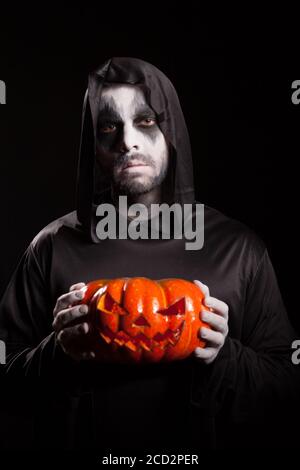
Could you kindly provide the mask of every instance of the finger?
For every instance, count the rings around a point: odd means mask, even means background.
[[[203,348],[197,347],[196,349],[195,347],[194,354],[195,356],[200,359],[207,360],[211,359],[215,356],[216,352],[215,348],[209,347]]]
[[[224,336],[220,332],[214,331],[204,327],[203,327],[201,328],[200,329],[199,336],[206,341],[208,341],[210,346],[214,347],[214,346],[219,348],[223,346],[224,342]]]
[[[206,306],[211,308],[217,313],[227,319],[228,317],[229,309],[228,305],[224,302],[216,298],[209,296],[207,297],[206,297],[204,302]]]
[[[205,310],[202,310],[200,314],[203,321],[207,323],[215,330],[222,333],[223,334],[227,334],[228,332],[228,324],[226,319],[219,315]]]
[[[86,286],[87,285],[83,282],[79,282],[79,283],[74,284],[70,286],[69,291],[78,290]]]
[[[56,316],[60,311],[69,307],[73,304],[82,300],[85,294],[83,291],[75,290],[77,291],[72,291],[64,294],[62,295],[58,298],[53,312],[54,316]]]
[[[201,281],[197,280],[192,281],[198,286],[203,293],[205,297],[209,296],[210,294],[209,295],[209,290],[208,286],[204,284]]]
[[[89,324],[85,322],[78,325],[72,327],[68,327],[63,329],[58,333],[57,338],[58,342],[62,344],[65,348],[67,346],[75,340],[87,334],[89,330]]]
[[[85,304],[81,304],[83,305],[73,307],[66,309],[60,311],[56,316],[52,324],[53,328],[57,332],[64,328],[70,323],[75,320],[81,317],[85,317],[87,315],[88,311],[88,306]]]

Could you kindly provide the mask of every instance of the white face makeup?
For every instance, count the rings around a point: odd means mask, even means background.
[[[162,182],[166,175],[168,163],[168,148],[166,140],[157,123],[155,113],[148,105],[141,90],[137,86],[131,85],[114,84],[102,89],[101,104],[98,121],[97,156],[103,168],[112,176],[115,185],[122,193],[134,195],[147,193]]]

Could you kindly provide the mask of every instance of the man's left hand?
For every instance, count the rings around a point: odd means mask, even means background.
[[[228,313],[229,309],[226,303],[216,298],[210,296],[209,289],[206,285],[195,279],[194,282],[201,290],[205,295],[204,304],[209,308],[206,310],[204,309],[200,312],[201,318],[204,322],[210,325],[211,329],[203,327],[199,330],[199,337],[206,341],[206,346],[203,348],[198,347],[193,351],[196,358],[207,364],[213,363],[224,344],[228,331]]]

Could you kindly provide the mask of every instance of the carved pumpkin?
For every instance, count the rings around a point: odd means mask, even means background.
[[[89,304],[89,312],[90,322],[92,326],[93,348],[98,359],[110,362],[120,362],[131,363],[169,361],[183,359],[189,356],[196,347],[202,347],[206,344],[199,338],[198,333],[201,326],[209,326],[200,320],[204,296],[199,287],[189,281],[181,279],[173,279],[153,280],[141,277],[134,278],[102,279],[91,282],[84,287],[85,295],[81,303]]]

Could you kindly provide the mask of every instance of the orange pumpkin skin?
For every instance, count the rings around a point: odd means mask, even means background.
[[[102,279],[91,282],[84,287],[85,295],[80,303],[89,305],[89,316],[92,333],[91,345],[96,355],[97,359],[106,362],[131,363],[158,362],[164,362],[183,359],[189,356],[196,347],[205,347],[205,342],[198,338],[199,330],[202,326],[210,327],[202,321],[200,312],[204,308],[209,309],[203,305],[204,295],[197,285],[189,281],[175,278],[171,279],[153,280],[142,277],[130,278]]]

